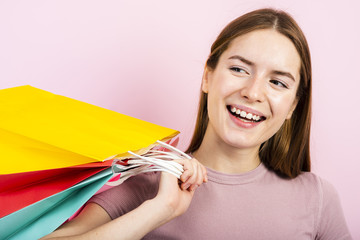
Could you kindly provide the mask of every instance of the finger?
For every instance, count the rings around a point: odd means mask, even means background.
[[[189,190],[193,191],[194,190],[202,184],[204,180],[203,172],[201,166],[202,165],[198,163],[197,166],[197,172],[196,179],[195,183],[190,186]]]
[[[203,173],[203,182],[206,182],[204,183],[208,182],[207,171],[207,170],[204,165],[200,164],[202,173]]]
[[[202,175],[202,172],[199,173],[198,162],[196,161],[191,161],[192,166],[193,170],[193,174],[191,175],[189,179],[188,178],[184,184],[184,186],[188,186],[189,187],[193,185],[197,185],[198,177],[199,174]],[[187,190],[187,187],[186,188]]]
[[[179,164],[183,165],[184,172],[183,173],[180,177],[180,179],[182,182],[186,182],[194,173],[194,168],[191,162],[191,160],[186,159],[182,159],[180,160],[176,160],[176,162],[181,163]]]
[[[184,169],[184,171],[180,178],[180,179],[183,183],[182,182],[181,187],[184,191],[185,189],[194,190],[204,182],[207,182],[207,171],[205,167],[201,164],[194,158],[190,160],[186,159],[180,159],[174,160],[177,162],[182,165],[183,165]]]
[[[205,167],[198,161],[194,158],[193,157],[192,162],[194,167],[197,167],[197,179],[196,183],[199,185],[203,184],[202,183],[207,181],[207,171]]]
[[[199,162],[198,167],[198,173],[197,184],[200,186],[204,181],[204,176],[202,166]]]

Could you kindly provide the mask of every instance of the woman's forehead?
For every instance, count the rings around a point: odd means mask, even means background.
[[[285,71],[290,71],[299,78],[300,72],[299,74],[301,62],[300,57],[294,45],[289,38],[273,29],[267,29],[263,30],[258,30],[247,33],[232,40],[227,49],[222,55],[223,60],[234,59],[234,56],[238,56],[249,61],[255,65],[253,66],[258,66]]]

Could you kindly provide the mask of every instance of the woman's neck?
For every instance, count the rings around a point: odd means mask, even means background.
[[[249,148],[245,149],[236,148],[225,143],[205,136],[202,143],[197,151],[193,152],[193,156],[205,166],[220,172],[227,173],[241,173],[250,171],[256,168],[261,163],[258,152],[260,147]]]

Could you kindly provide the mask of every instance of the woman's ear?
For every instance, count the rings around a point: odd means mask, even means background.
[[[293,103],[288,114],[286,118],[287,120],[291,119],[293,113],[296,108],[296,107],[298,103],[298,99],[297,96]]]
[[[207,68],[209,67],[205,67],[202,79],[202,90],[204,93],[208,93],[209,85],[209,78],[211,74],[211,71]]]

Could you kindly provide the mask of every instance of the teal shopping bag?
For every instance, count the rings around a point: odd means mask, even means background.
[[[108,168],[71,187],[59,193],[42,200],[4,217],[0,219],[0,239],[25,240],[38,239],[50,233],[56,229],[77,211],[81,207],[113,176],[113,172],[111,168]]]

